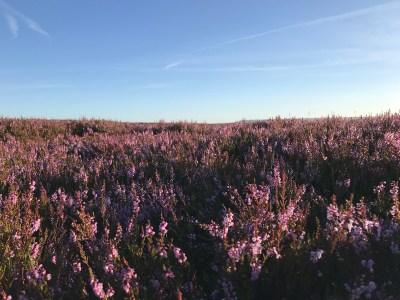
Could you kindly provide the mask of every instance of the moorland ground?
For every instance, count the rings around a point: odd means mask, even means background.
[[[400,115],[387,113],[379,116],[351,119],[336,117],[311,120],[279,119],[257,122],[213,125],[189,123],[169,123],[141,124],[82,119],[65,121],[30,119],[0,119],[0,294],[6,299],[52,299],[90,298],[139,299],[356,299],[372,298],[396,299],[400,293],[400,248],[398,182],[400,175]]]

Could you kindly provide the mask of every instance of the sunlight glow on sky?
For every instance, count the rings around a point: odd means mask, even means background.
[[[279,115],[283,117],[318,117],[332,114],[350,116],[400,111],[400,1],[355,0],[331,2],[312,0],[267,1],[263,0],[247,1],[182,1],[130,1],[126,0],[56,1],[0,0],[0,116],[13,117],[78,118],[82,117],[134,121],[182,120],[202,122],[224,122],[270,118]]]

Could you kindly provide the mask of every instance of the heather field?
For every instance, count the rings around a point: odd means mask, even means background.
[[[216,125],[188,123],[163,123],[145,124],[90,120],[55,121],[34,119],[0,119],[0,295],[5,299],[339,299],[400,299],[400,221],[398,180],[400,176],[400,115],[387,113],[379,116],[353,119],[336,117],[312,120],[278,119],[266,121]]]

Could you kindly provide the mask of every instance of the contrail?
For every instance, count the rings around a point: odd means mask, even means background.
[[[242,41],[256,38],[274,33],[288,30],[298,28],[325,23],[349,19],[361,16],[377,13],[383,11],[400,8],[400,1],[398,1],[389,3],[370,7],[349,12],[317,19],[309,21],[286,26],[280,27],[266,31],[226,41],[222,42],[212,45],[200,48],[196,50],[190,52],[190,53],[202,51]]]
[[[165,66],[165,69],[168,69],[176,67],[182,64],[184,62],[182,61],[176,61],[178,62],[174,62],[169,64]]]
[[[2,0],[0,0],[0,6],[3,6],[6,11],[24,23],[31,29],[36,32],[45,36],[50,37],[49,33],[42,28],[41,27],[37,22],[28,17],[24,15]],[[11,24],[10,26],[13,34],[17,33],[18,32],[14,29],[17,27],[11,27]]]
[[[10,30],[14,37],[18,37],[19,27],[17,20],[13,17],[12,16],[7,14],[6,16],[7,22],[9,26]]]

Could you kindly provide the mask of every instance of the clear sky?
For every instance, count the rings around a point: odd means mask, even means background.
[[[134,121],[182,120],[202,122],[224,122],[276,117],[317,117],[332,114],[350,116],[400,110],[400,1],[356,0],[339,1],[301,0],[268,1],[208,0],[195,1],[69,0],[0,0],[0,116],[18,117],[74,118],[87,117]]]

